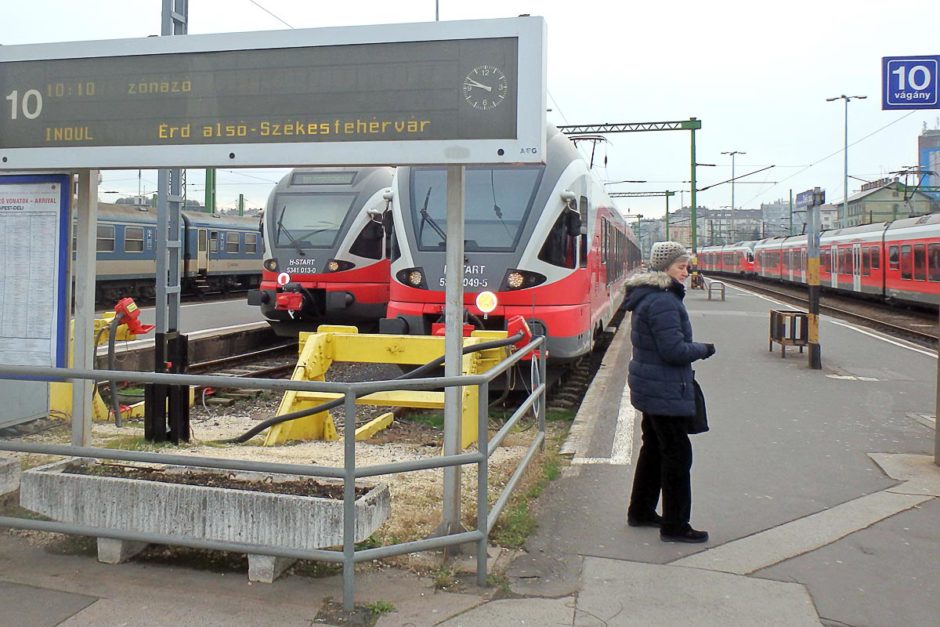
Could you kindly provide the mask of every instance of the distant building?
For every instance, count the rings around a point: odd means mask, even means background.
[[[931,196],[907,186],[895,179],[881,179],[863,185],[861,191],[848,198],[847,214],[839,226],[845,227],[872,223],[892,221],[898,219],[928,214],[937,209],[937,204]],[[833,203],[837,207],[841,207],[841,203]]]

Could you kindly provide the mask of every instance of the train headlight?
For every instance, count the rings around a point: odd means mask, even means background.
[[[477,307],[483,314],[488,314],[495,310],[498,303],[497,295],[490,291],[483,291],[478,294],[475,301]]]
[[[273,272],[278,272],[278,264],[277,259],[271,258],[263,260],[263,265],[264,269]]]
[[[508,291],[529,288],[542,284],[546,281],[546,277],[542,274],[516,269],[510,269],[506,274],[503,280],[501,291]]]
[[[354,268],[356,265],[348,261],[333,259],[328,261],[326,268],[328,272],[335,272],[349,270]]]
[[[428,289],[423,271],[421,268],[406,268],[396,273],[396,279],[401,283],[410,287],[421,289]]]

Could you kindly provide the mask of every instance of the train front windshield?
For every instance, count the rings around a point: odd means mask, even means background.
[[[544,168],[540,166],[501,168],[466,168],[464,177],[465,197],[465,251],[510,251],[515,249],[529,213]],[[418,248],[422,250],[446,250],[446,232],[447,174],[444,168],[416,168],[412,170],[411,191],[411,208]]]
[[[344,221],[355,198],[355,194],[278,194],[275,198],[274,242],[276,246],[288,248],[329,248],[334,246]]]

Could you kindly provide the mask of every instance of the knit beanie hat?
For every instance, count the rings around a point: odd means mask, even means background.
[[[665,271],[675,262],[683,257],[688,258],[685,246],[677,242],[671,241],[655,242],[651,249],[649,266],[652,270],[659,271]]]

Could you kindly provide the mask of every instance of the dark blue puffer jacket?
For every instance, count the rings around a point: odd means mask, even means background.
[[[692,385],[692,362],[707,357],[708,351],[704,344],[693,342],[691,324],[684,305],[685,287],[664,272],[647,272],[630,278],[627,283],[627,296],[623,308],[632,312],[631,325],[632,359],[629,366],[628,384],[630,389],[632,406],[648,414],[672,416],[691,416],[695,414],[695,403]]]

